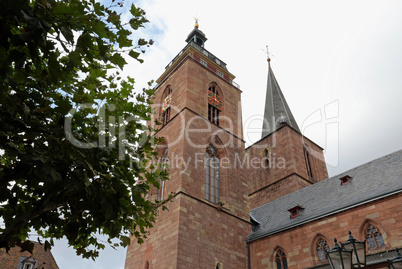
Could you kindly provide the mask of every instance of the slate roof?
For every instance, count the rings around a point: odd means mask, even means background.
[[[247,239],[248,242],[286,230],[320,218],[334,214],[402,191],[402,150],[372,161],[325,180],[282,197],[276,200],[251,210],[250,217],[253,224],[253,230]],[[304,208],[298,217],[291,219],[288,210],[297,205]],[[351,178],[349,184],[341,185],[340,179],[348,174]]]
[[[281,90],[270,65],[270,61],[268,61],[268,74],[267,81],[266,98],[264,114],[264,119],[262,131],[262,138],[268,135],[273,132],[280,127],[280,122],[285,122],[293,128],[300,133],[299,128],[293,116],[291,111]]]

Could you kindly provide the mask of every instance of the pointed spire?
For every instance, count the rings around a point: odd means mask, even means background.
[[[264,114],[264,119],[262,133],[262,138],[273,132],[281,126],[281,125],[286,124],[290,126],[297,131],[300,132],[300,130],[294,118],[288,105],[282,92],[271,68],[269,54],[268,57],[268,73],[266,94],[266,98]]]

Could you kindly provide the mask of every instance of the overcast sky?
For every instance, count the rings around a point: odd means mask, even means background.
[[[135,2],[146,11],[150,22],[141,33],[141,37],[152,38],[156,43],[144,54],[144,64],[130,63],[127,72],[137,80],[139,90],[148,80],[157,79],[163,72],[165,67],[186,44],[184,40],[194,27],[194,17],[198,16],[200,28],[208,38],[205,48],[226,63],[228,70],[236,76],[235,81],[241,86],[244,130],[244,136],[248,146],[260,138],[261,119],[264,109],[267,69],[265,46],[269,45],[274,73],[300,128],[305,135],[324,148],[330,176],[334,176],[346,170],[393,152],[402,148],[402,124],[400,119],[402,112],[402,1],[395,0],[379,1],[364,0],[360,1],[252,1],[241,1],[145,0]],[[109,249],[101,253],[101,257],[95,262],[84,260],[76,256],[74,250],[59,241],[52,251],[60,268],[88,269],[124,268],[126,249],[116,251]]]

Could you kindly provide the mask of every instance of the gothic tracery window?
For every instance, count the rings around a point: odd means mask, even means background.
[[[163,95],[162,102],[163,100],[161,118],[162,126],[166,125],[170,120],[171,112],[171,105],[172,95],[172,91],[171,87],[168,87],[165,91]]]
[[[165,171],[167,169],[168,159],[167,155],[168,151],[168,149],[166,146],[163,151],[162,155],[159,161],[159,163],[161,171]],[[165,181],[163,181],[160,177],[158,180],[159,185],[157,197],[157,201],[163,201],[164,199],[164,195]]]
[[[220,109],[222,105],[218,92],[218,91],[215,85],[213,85],[209,87],[208,92],[208,120],[213,123],[217,125],[219,125],[219,119]]]
[[[317,248],[317,255],[319,260],[321,261],[326,260],[326,252],[330,251],[330,248],[326,240],[320,239],[319,241],[318,239],[316,250]]]
[[[370,250],[379,248],[385,246],[385,245],[382,234],[380,232],[376,227],[371,224],[369,224],[366,229],[365,236],[367,243],[368,249]]]
[[[220,170],[219,168],[220,162],[218,154],[217,149],[211,145],[209,145],[206,152],[206,160],[205,158],[206,166],[205,164],[206,172],[206,182],[205,188],[206,200],[215,203],[220,203]]]
[[[276,252],[275,259],[277,269],[286,269],[288,268],[287,261],[285,253],[281,250],[279,250]]]

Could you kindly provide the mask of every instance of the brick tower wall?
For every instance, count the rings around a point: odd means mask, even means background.
[[[173,193],[173,200],[165,204],[169,210],[160,213],[154,226],[144,244],[140,245],[133,242],[128,249],[125,268],[143,268],[148,260],[150,268],[214,268],[217,262],[223,263],[224,268],[242,269],[246,267],[247,259],[246,238],[250,231],[248,203],[248,184],[241,167],[235,164],[245,157],[244,141],[242,139],[242,128],[240,98],[241,91],[230,83],[202,65],[192,57],[187,57],[172,66],[166,71],[168,75],[158,86],[154,106],[157,113],[162,112],[161,107],[164,91],[169,86],[172,90],[171,114],[170,121],[164,126],[156,126],[156,136],[163,138],[167,146],[170,169],[170,179],[165,182],[164,194]],[[205,199],[205,161],[206,149],[210,143],[217,148],[220,161],[220,204],[215,204]],[[223,103],[219,126],[208,122],[208,89],[213,83],[216,87]],[[149,198],[155,200],[157,190],[153,189]]]
[[[155,224],[153,228],[149,230],[149,235],[143,244],[138,244],[133,238],[127,250],[125,265],[125,269],[146,269],[146,262],[149,262],[149,269],[156,268],[173,269],[177,268],[178,244],[178,238],[179,214],[180,204],[178,200],[174,200],[168,204],[169,211],[164,211],[160,210]]]
[[[223,268],[244,269],[247,265],[247,253],[246,238],[251,229],[250,224],[246,221],[238,218],[233,215],[226,209],[222,209],[206,202],[197,200],[184,194],[180,195],[180,208],[179,243],[178,264],[177,268],[183,269],[192,268],[215,268],[218,262],[222,263]]]
[[[243,131],[241,113],[241,91],[224,79],[218,76],[203,66],[189,55],[185,61],[181,62],[158,87],[155,95],[154,104],[155,110],[157,114],[161,113],[161,105],[163,102],[163,94],[166,88],[170,86],[172,89],[172,110],[171,119],[181,111],[186,108],[203,117],[208,119],[208,102],[207,95],[209,86],[213,83],[218,86],[219,95],[223,104],[220,116],[220,126],[243,140]],[[162,127],[155,127],[158,129]]]
[[[248,182],[250,199],[250,208],[254,208],[277,199],[287,194],[328,178],[328,175],[322,149],[314,143],[297,132],[292,128],[286,125],[277,130],[273,133],[257,142],[250,147],[246,149],[246,153],[254,165],[249,167],[247,173],[250,179]],[[304,143],[310,148],[310,160],[313,176],[311,179],[307,173],[306,163],[303,150]],[[265,161],[267,149],[268,151],[270,167],[266,168]]]

